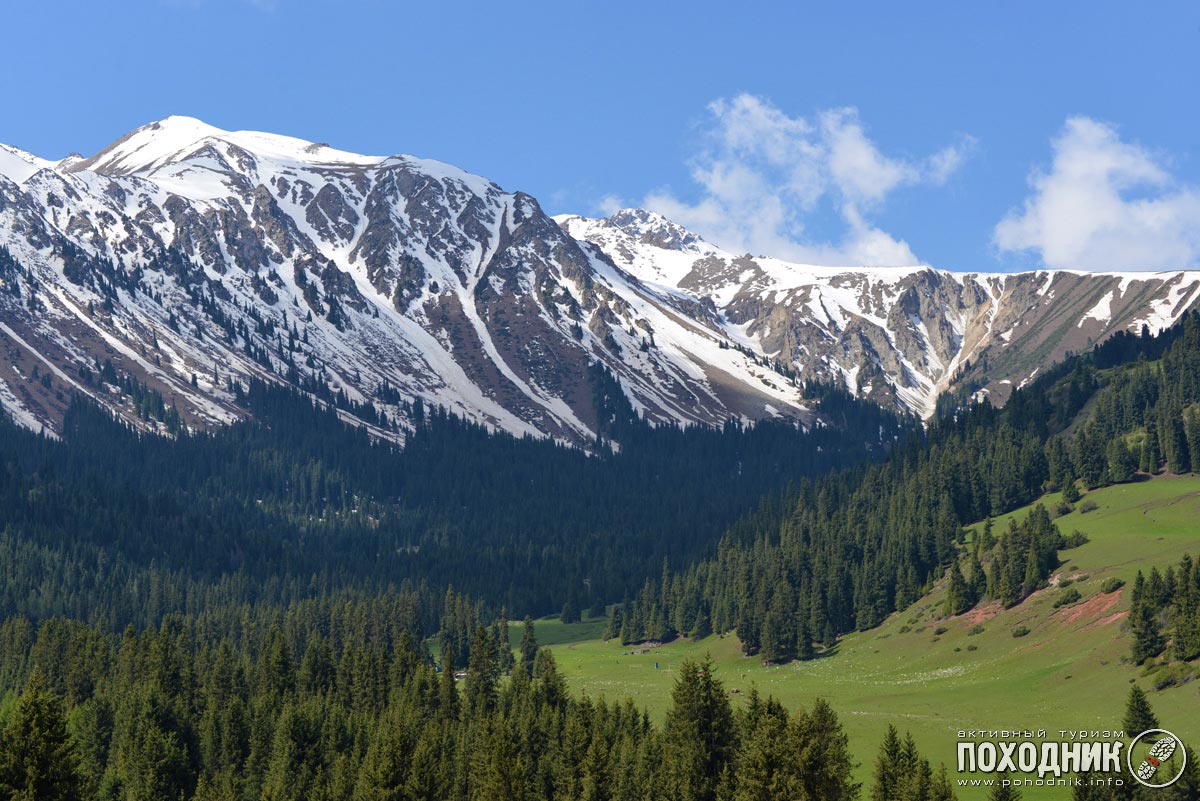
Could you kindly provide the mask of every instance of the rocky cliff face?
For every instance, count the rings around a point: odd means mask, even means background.
[[[800,395],[804,380],[834,381],[885,404],[928,414],[940,392],[967,381],[999,400],[1041,365],[1125,327],[1166,326],[1200,297],[1200,274],[1108,275],[1045,273],[985,276],[921,269],[814,268],[724,252],[649,211],[627,210],[603,220],[547,217],[535,199],[441,163],[402,156],[372,158],[277,135],[222,131],[188,118],[169,118],[134,131],[92,157],[49,162],[14,148],[0,146],[0,403],[23,424],[57,430],[72,392],[85,392],[144,428],[156,425],[129,381],[161,395],[189,425],[206,426],[236,418],[238,387],[251,378],[285,382],[337,402],[345,413],[365,418],[382,436],[403,437],[407,412],[418,399],[510,431],[588,442],[597,430],[593,364],[611,371],[636,407],[652,420],[697,423],[782,416],[811,421]]]
[[[1162,329],[1200,302],[1200,272],[1136,273],[1092,273],[1049,271],[1008,274],[957,273],[924,267],[879,269],[812,267],[766,258],[724,253],[657,215],[643,211],[623,211],[603,220],[564,216],[559,223],[576,238],[592,242],[653,291],[711,302],[714,318],[769,359],[794,369],[799,379],[841,383],[857,393],[928,416],[938,397],[951,388],[968,386],[1001,404],[1015,387],[1069,352],[1079,352],[1119,330]]]
[[[138,129],[91,158],[49,162],[10,148],[0,163],[0,246],[6,247],[0,297],[0,399],[23,423],[56,428],[72,392],[85,392],[136,420],[130,399],[108,385],[84,380],[106,362],[163,395],[190,424],[206,425],[234,418],[236,386],[252,377],[281,381],[371,407],[394,423],[417,398],[510,431],[589,441],[597,425],[590,365],[600,363],[616,376],[637,407],[653,420],[710,423],[775,415],[806,417],[797,389],[761,363],[760,357],[733,349],[719,313],[695,299],[661,297],[618,268],[600,248],[573,238],[543,212],[536,200],[443,164],[406,157],[366,157],[275,135],[220,131],[188,118],[172,118]]]

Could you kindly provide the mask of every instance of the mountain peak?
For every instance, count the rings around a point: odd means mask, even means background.
[[[55,162],[48,161],[18,148],[7,145],[0,145],[0,174],[18,184],[22,184],[31,176],[44,169],[51,169],[55,166]]]
[[[142,126],[120,138],[92,157],[70,164],[69,171],[87,170],[112,176],[150,173],[160,168],[185,160],[209,143],[220,142],[236,146],[262,158],[306,164],[339,164],[372,165],[384,161],[383,157],[363,155],[335,149],[324,144],[282,135],[253,131],[225,131],[193,117],[174,115]]]
[[[601,221],[611,227],[619,229],[642,243],[668,250],[675,250],[683,252],[699,252],[706,249],[707,244],[700,236],[656,212],[640,208],[626,208],[618,211]]]

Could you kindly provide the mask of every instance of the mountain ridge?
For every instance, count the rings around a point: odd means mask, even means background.
[[[600,220],[567,215],[550,218],[535,199],[444,163],[407,156],[364,156],[281,135],[222,131],[192,118],[172,117],[137,128],[92,156],[49,161],[11,147],[0,148],[0,244],[10,255],[0,274],[0,341],[4,354],[0,398],[20,422],[54,431],[71,392],[86,392],[138,425],[158,427],[134,414],[129,399],[81,378],[108,362],[162,396],[188,426],[216,425],[239,416],[236,387],[254,378],[288,383],[325,398],[390,438],[402,438],[408,411],[418,399],[507,431],[587,444],[602,428],[590,370],[597,363],[611,373],[637,410],[653,422],[691,424],[787,417],[809,426],[817,418],[804,399],[804,385],[813,381],[838,384],[887,406],[928,416],[947,390],[978,392],[999,401],[1042,365],[1127,327],[1160,330],[1200,300],[1200,272],[1085,274],[1060,271],[1013,274],[953,273],[932,268],[827,268],[728,253],[654,212],[627,209]]]

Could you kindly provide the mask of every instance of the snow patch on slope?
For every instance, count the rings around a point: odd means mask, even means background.
[[[1085,313],[1078,323],[1076,328],[1081,328],[1088,319],[1095,319],[1102,323],[1108,323],[1111,319],[1112,314],[1111,307],[1111,303],[1114,297],[1114,292],[1110,291],[1103,296],[1087,313]]]

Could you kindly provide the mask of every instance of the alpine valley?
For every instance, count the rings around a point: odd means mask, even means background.
[[[651,211],[627,209],[604,219],[546,215],[535,199],[436,161],[359,155],[283,136],[222,130],[174,116],[135,130],[93,156],[50,161],[0,145],[0,801],[59,801],[861,801],[1200,801],[1200,570],[1193,556],[1200,516],[1200,272],[970,274],[918,266],[812,266],[726,251]],[[1171,737],[1140,744],[1172,788],[1144,793],[1108,756],[1121,729],[1135,744],[1151,731]],[[1019,765],[1023,778],[984,767],[984,745]],[[962,761],[978,732],[979,765]]]
[[[930,418],[943,394],[985,396],[999,403],[1046,365],[1125,330],[1159,332],[1200,302],[1200,272],[1106,274],[1059,271],[985,275],[921,267],[816,267],[726,252],[655,213],[631,208],[602,219],[546,215],[536,199],[441,163],[405,156],[363,156],[284,136],[219,130],[189,117],[172,117],[133,130],[93,156],[49,161],[5,145],[0,151],[0,400],[20,424],[53,434],[60,429],[72,393],[83,393],[143,429],[165,425],[112,383],[92,379],[106,369],[156,393],[184,425],[205,429],[246,414],[236,396],[251,379],[287,384],[332,403],[344,417],[368,425],[379,436],[403,440],[414,408],[434,406],[501,430],[587,445],[600,432],[594,366],[614,376],[634,409],[650,422],[702,423],[792,418],[809,428],[822,417],[806,387],[835,385],[892,410]]]

